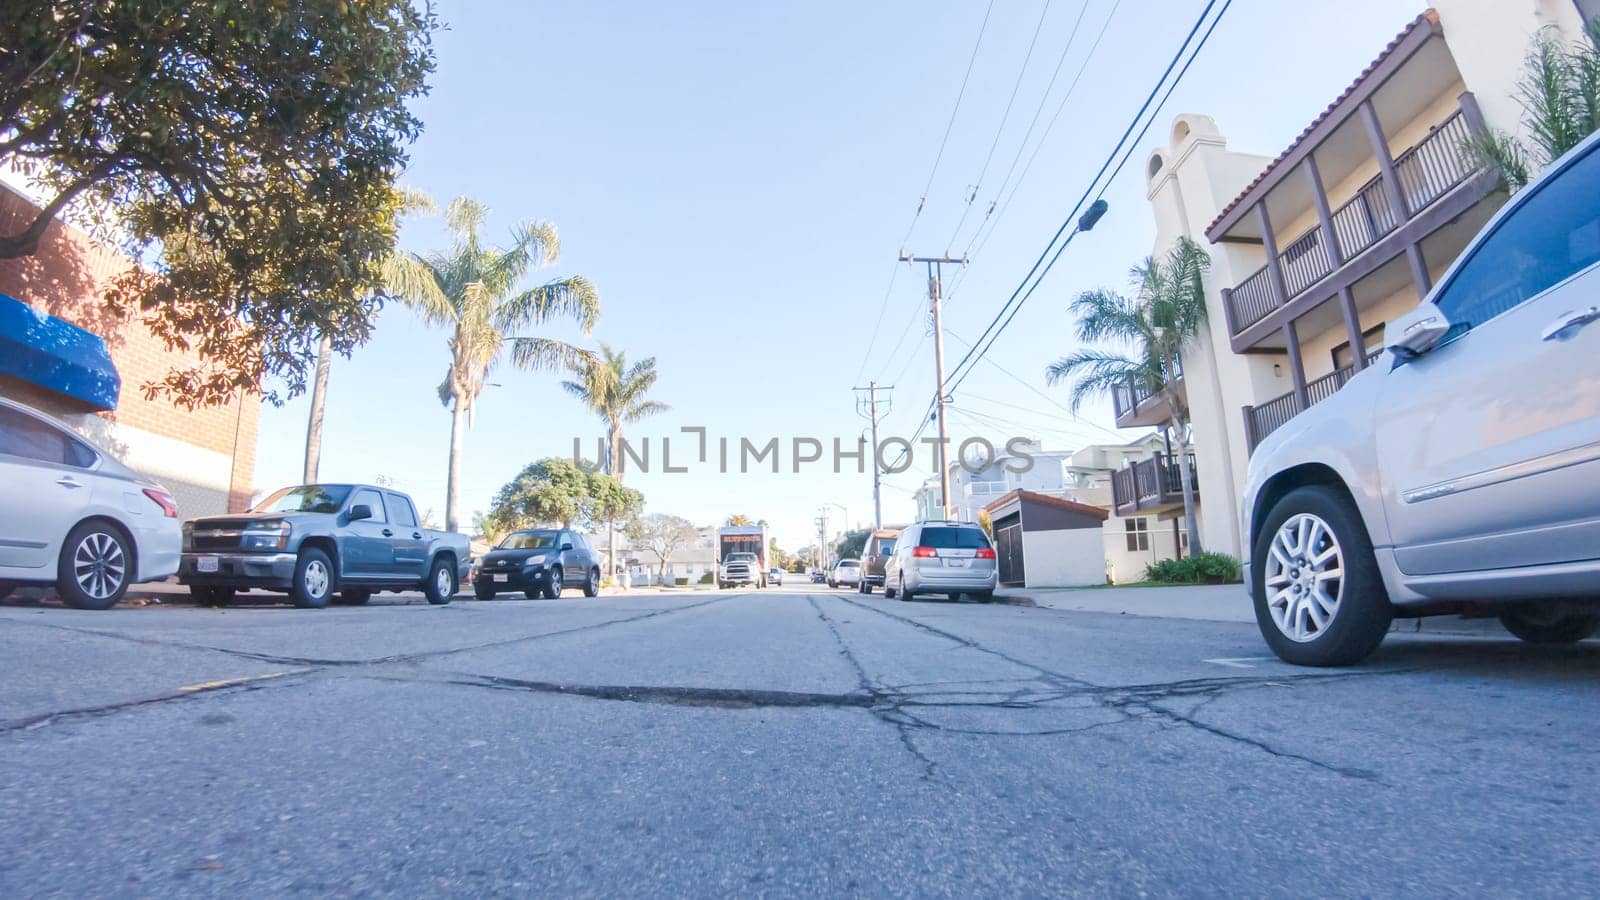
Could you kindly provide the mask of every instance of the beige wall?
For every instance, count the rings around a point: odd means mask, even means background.
[[[1524,57],[1535,34],[1545,27],[1556,27],[1571,39],[1582,34],[1582,23],[1572,0],[1432,0],[1447,42],[1467,88],[1474,93],[1488,123],[1493,127],[1522,134],[1522,111],[1515,98],[1516,84],[1521,75]]]

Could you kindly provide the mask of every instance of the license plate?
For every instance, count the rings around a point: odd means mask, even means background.
[[[196,563],[196,571],[202,573],[217,573],[219,570],[219,559],[215,556],[202,556],[197,558]]]
[[[510,579],[508,574],[494,574],[492,577],[494,582],[506,582]]]
[[[944,561],[946,565],[952,567],[967,567],[969,563],[969,560],[962,558],[948,558]]]

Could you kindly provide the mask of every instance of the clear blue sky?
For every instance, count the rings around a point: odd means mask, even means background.
[[[418,107],[426,128],[403,180],[440,200],[466,193],[491,205],[496,241],[518,220],[547,219],[559,225],[564,255],[543,277],[580,272],[599,286],[603,313],[592,337],[560,325],[550,335],[591,343],[600,339],[636,357],[656,356],[662,375],[655,395],[674,410],[633,428],[632,437],[678,435],[680,426],[705,426],[714,437],[782,438],[784,474],[632,474],[649,508],[711,523],[737,512],[769,521],[788,550],[814,541],[813,519],[824,502],[847,506],[852,523],[871,522],[870,474],[788,473],[790,437],[855,440],[863,427],[849,389],[872,378],[896,384],[886,433],[910,435],[932,394],[932,347],[919,318],[926,305],[922,272],[900,269],[874,342],[874,324],[985,14],[985,2],[712,2],[681,4],[445,1],[434,90]],[[1064,401],[1064,391],[1044,387],[1043,367],[1075,345],[1065,308],[1076,290],[1123,283],[1126,268],[1151,250],[1153,227],[1139,168],[1176,111],[1212,114],[1234,149],[1275,155],[1423,8],[1408,0],[1286,4],[1272,0],[1238,0],[1107,198],[1112,209],[1095,232],[1080,237],[990,354],[1024,381]],[[974,338],[1038,255],[1205,3],[1201,0],[1122,0],[1093,59],[1013,200],[961,280],[947,278],[947,328]],[[321,476],[325,480],[394,479],[442,518],[449,417],[434,393],[447,365],[446,335],[393,308],[383,313],[372,341],[332,367]],[[943,160],[907,248],[922,254],[962,252],[1015,154],[1084,0],[1052,0],[1008,121],[998,128],[1045,0],[997,0]],[[575,435],[591,447],[601,428],[549,375],[500,366],[481,400],[464,456],[463,520],[528,461],[570,453]],[[952,415],[954,437],[1031,435],[1057,450],[1135,435],[1111,432],[1108,404],[1072,418],[992,366],[982,364],[961,388],[958,404],[990,418]],[[256,485],[267,490],[299,480],[307,409],[304,398],[263,412]],[[1089,0],[1080,31],[1023,157],[1024,163],[1116,0]],[[912,471],[886,480],[884,519],[909,520],[911,491],[934,469],[926,452]],[[418,251],[443,245],[443,224],[427,217],[408,223],[401,244]],[[964,228],[950,241],[998,129],[999,144]],[[690,455],[692,438],[677,437],[674,464]]]

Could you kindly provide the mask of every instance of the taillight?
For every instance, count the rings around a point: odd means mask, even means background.
[[[936,548],[925,546],[916,546],[912,552],[912,556],[920,558],[938,558],[938,552]]]
[[[976,550],[975,557],[981,559],[996,559],[996,552],[991,548],[981,548]]]
[[[165,518],[177,518],[178,513],[174,498],[167,492],[157,489],[147,488],[143,490],[144,495],[161,507]]]

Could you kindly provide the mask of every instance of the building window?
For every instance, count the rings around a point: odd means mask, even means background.
[[[1124,521],[1128,552],[1148,551],[1150,546],[1148,520],[1143,517],[1128,519]]]
[[[1380,323],[1362,332],[1362,340],[1364,347],[1369,355],[1381,350],[1385,323]],[[1335,347],[1332,351],[1333,366],[1335,370],[1353,367],[1354,361],[1350,344],[1347,340]]]

